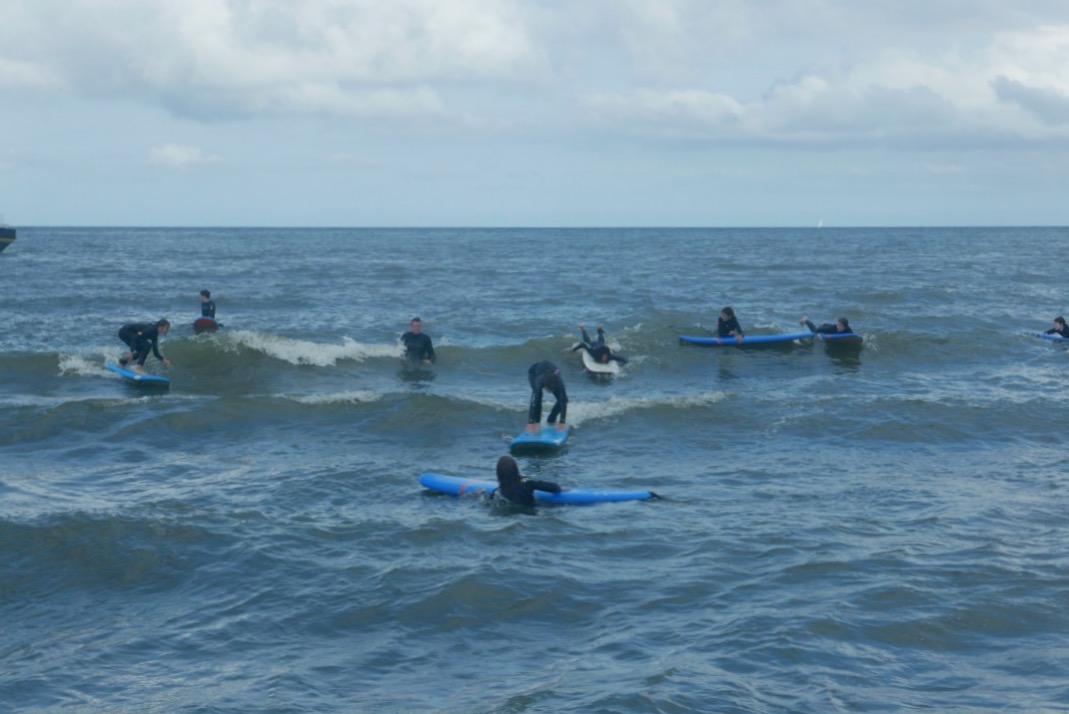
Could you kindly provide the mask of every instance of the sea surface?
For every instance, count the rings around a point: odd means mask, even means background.
[[[1069,712],[1069,351],[1034,335],[1068,310],[1069,228],[855,229],[174,229],[29,227],[0,257],[4,317],[0,340],[0,710],[6,712]],[[524,474],[573,486],[655,490],[660,500],[516,512],[479,498],[431,494],[416,482],[423,471],[492,479],[496,461],[526,422],[528,366],[545,358],[561,365],[570,398],[571,439],[560,454],[519,458]],[[861,351],[833,351],[818,341],[777,350],[682,346],[678,335],[705,335],[728,304],[751,335],[796,332],[803,313],[819,324],[845,315],[865,340]],[[116,335],[122,323],[164,318],[175,326],[160,343],[170,369],[150,357],[146,367],[174,380],[168,392],[139,389],[104,369],[124,350]],[[611,347],[631,360],[615,382],[594,382],[570,351],[580,325],[604,324]],[[402,363],[399,336],[419,314],[439,353],[432,369],[413,369]],[[224,328],[213,335],[192,334],[202,288],[212,290]]]

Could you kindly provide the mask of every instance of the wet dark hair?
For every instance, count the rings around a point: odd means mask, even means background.
[[[209,290],[205,289],[204,289],[200,291],[200,295],[207,298],[211,298],[211,294]]]
[[[845,317],[839,317],[838,320],[847,330],[850,330],[849,320]]]
[[[156,326],[157,328],[164,327],[170,327],[170,322],[166,319],[164,318],[157,321]]]
[[[1066,321],[1064,317],[1063,316],[1059,316],[1054,319],[1054,323],[1058,323],[1062,325],[1066,325]]]
[[[497,463],[496,472],[498,483],[504,492],[504,496],[512,496],[522,477],[518,464],[511,456],[506,455],[500,457]]]
[[[728,306],[722,308],[721,312],[726,315],[730,318],[735,317],[735,315],[732,307]]]
[[[414,316],[410,322],[410,324],[413,323],[422,323],[422,319],[418,316]]]

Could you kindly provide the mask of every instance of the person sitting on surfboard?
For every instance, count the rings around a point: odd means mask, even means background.
[[[130,323],[123,325],[118,334],[119,338],[129,347],[130,351],[119,360],[119,365],[125,368],[131,361],[135,362],[134,371],[140,374],[144,374],[143,365],[150,351],[166,366],[170,366],[171,362],[160,354],[158,346],[158,340],[161,335],[166,335],[170,329],[170,322],[165,319],[161,319],[154,324],[148,323]]]
[[[572,348],[572,353],[584,348],[598,363],[607,363],[611,360],[623,364],[627,363],[627,358],[618,355],[614,355],[609,347],[606,343],[603,327],[600,323],[597,327],[598,340],[592,342],[589,337],[583,324],[579,325],[581,331],[582,341]]]
[[[529,368],[528,377],[532,392],[530,399],[527,428],[529,432],[536,433],[540,431],[542,408],[543,389],[552,393],[556,401],[547,419],[548,424],[557,424],[558,430],[564,430],[566,426],[566,415],[568,399],[564,383],[559,370],[555,364],[549,361],[542,361],[534,364]]]
[[[534,490],[557,494],[562,491],[561,486],[554,482],[533,479],[522,476],[517,462],[510,456],[505,455],[498,459],[496,470],[499,487],[495,492],[495,496],[500,496],[512,504],[530,508],[534,508],[536,504]]]
[[[206,317],[215,319],[216,309],[216,304],[211,298],[211,294],[209,290],[205,289],[200,291],[202,317]]]
[[[805,324],[810,331],[816,334],[853,334],[847,318],[843,317],[838,318],[837,323],[823,323],[819,328],[812,323],[805,314],[799,321],[800,324]]]
[[[735,337],[740,342],[743,340],[744,334],[734,312],[732,307],[728,306],[723,308],[718,318],[717,327],[717,334],[719,338]]]
[[[1054,318],[1054,326],[1050,329],[1045,331],[1043,334],[1050,335],[1057,335],[1063,338],[1069,338],[1069,329],[1067,326],[1065,318],[1061,316]]]
[[[414,361],[421,361],[426,364],[434,363],[436,357],[430,337],[422,332],[422,323],[421,318],[417,316],[410,321],[410,330],[402,335],[401,339],[406,351],[405,358]]]

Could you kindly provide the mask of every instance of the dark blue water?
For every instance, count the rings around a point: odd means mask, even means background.
[[[1069,262],[1069,229],[485,230],[26,228],[0,258],[6,322],[0,340],[0,700],[7,711],[194,712],[668,712],[1069,711],[1069,559],[1065,554],[1069,474],[1065,436],[1068,351],[1032,336],[1069,310],[1059,267]],[[656,490],[660,501],[541,509],[532,516],[424,492],[416,480],[425,470],[486,479],[526,419],[528,365],[543,358],[558,361],[567,381],[573,437],[559,456],[521,458],[524,473],[577,486]],[[865,339],[861,352],[828,350],[820,343],[770,350],[683,347],[678,334],[706,334],[723,305],[732,305],[749,334],[796,332],[802,313],[820,323],[844,315]],[[174,366],[146,365],[174,380],[169,392],[139,391],[103,368],[120,353],[119,326],[164,317],[176,325],[161,347]],[[632,360],[613,383],[591,382],[570,352],[580,324],[605,324],[611,346]],[[427,372],[403,367],[398,337],[417,313],[435,342],[439,363]],[[193,336],[200,289],[212,289],[224,328],[214,335]]]

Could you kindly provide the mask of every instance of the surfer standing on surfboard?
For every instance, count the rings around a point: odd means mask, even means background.
[[[148,323],[130,323],[123,325],[118,334],[119,338],[129,347],[130,351],[119,360],[119,365],[125,368],[131,361],[135,362],[134,371],[140,374],[144,374],[143,365],[150,351],[166,366],[170,366],[171,362],[160,354],[158,346],[159,337],[167,334],[170,330],[170,322],[165,319],[161,319],[154,324]]]
[[[543,390],[547,390],[552,393],[556,401],[547,419],[548,424],[556,424],[558,431],[566,430],[566,415],[568,399],[559,368],[552,362],[545,360],[531,365],[528,374],[529,381],[532,391],[530,399],[527,430],[532,433],[540,432]]]

